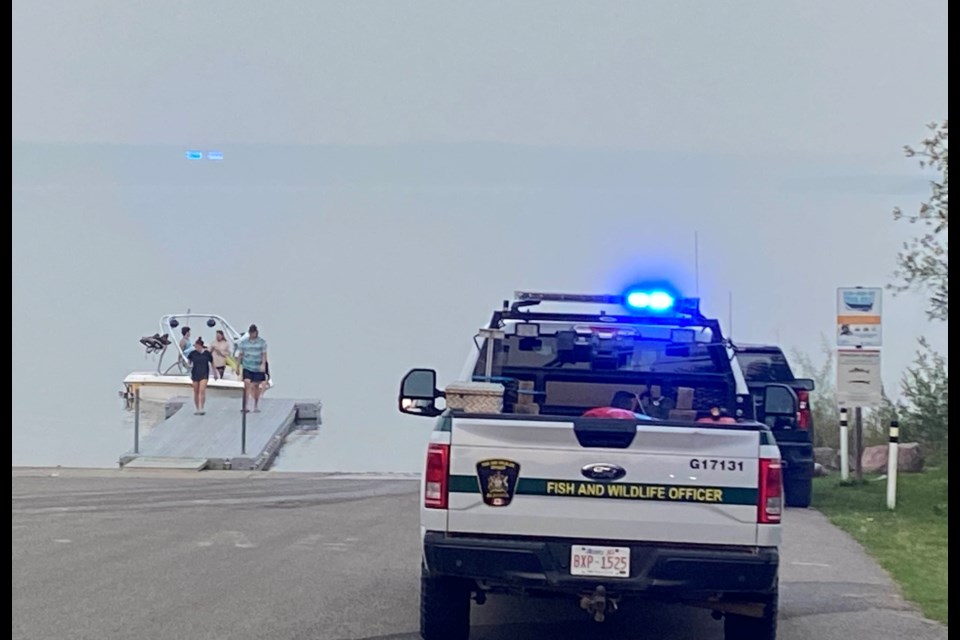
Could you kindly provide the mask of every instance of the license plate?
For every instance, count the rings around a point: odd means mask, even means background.
[[[572,545],[571,552],[570,570],[571,575],[609,577],[629,577],[630,561],[630,548],[576,545]]]

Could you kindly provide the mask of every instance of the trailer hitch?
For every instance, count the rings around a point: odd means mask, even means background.
[[[584,593],[580,595],[580,607],[588,612],[597,623],[604,622],[607,614],[616,612],[618,609],[619,598],[608,596],[605,587],[599,584],[592,593]]]

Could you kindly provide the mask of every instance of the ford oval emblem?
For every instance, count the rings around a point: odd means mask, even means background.
[[[602,480],[607,481],[618,480],[626,475],[626,470],[617,465],[602,463],[586,464],[581,470],[582,475],[593,480]]]

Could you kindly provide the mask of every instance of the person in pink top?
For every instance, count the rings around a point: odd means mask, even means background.
[[[216,330],[215,339],[210,346],[210,351],[213,357],[213,364],[218,373],[221,380],[224,375],[227,363],[227,358],[231,355],[232,349],[232,345],[226,338],[223,330]]]

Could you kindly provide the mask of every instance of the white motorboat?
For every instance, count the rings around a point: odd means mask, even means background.
[[[191,330],[191,342],[200,336],[208,347],[213,344],[216,331],[222,330],[231,346],[231,354],[235,358],[239,342],[246,336],[237,331],[223,318],[215,314],[188,313],[164,315],[160,320],[160,331],[154,335],[141,338],[140,342],[148,355],[154,355],[158,361],[155,371],[136,371],[127,375],[123,382],[125,388],[119,392],[128,409],[132,408],[138,390],[141,401],[163,402],[175,397],[192,397],[193,390],[189,364],[179,343],[182,336],[182,328],[188,326]],[[241,401],[245,384],[237,373],[228,366],[222,379],[209,378],[206,397],[234,397]],[[272,386],[272,380],[265,381],[265,391]]]

